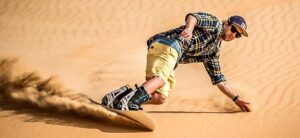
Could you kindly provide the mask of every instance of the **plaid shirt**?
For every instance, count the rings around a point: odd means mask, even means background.
[[[224,76],[221,72],[219,61],[219,51],[221,43],[219,37],[223,32],[222,22],[218,20],[215,16],[207,13],[203,13],[199,12],[200,13],[189,13],[186,17],[187,20],[188,15],[192,15],[197,19],[197,23],[193,31],[193,35],[190,41],[186,42],[185,40],[180,37],[181,32],[185,29],[185,26],[181,26],[177,28],[164,32],[155,35],[148,39],[147,44],[149,47],[152,42],[161,37],[172,38],[177,40],[180,44],[183,49],[183,53],[180,53],[181,57],[179,61],[180,64],[192,63],[203,62],[205,68],[211,79],[213,85],[223,81],[226,81]]]

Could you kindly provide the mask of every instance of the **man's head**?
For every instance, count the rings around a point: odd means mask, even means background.
[[[243,36],[248,37],[248,34],[246,30],[247,29],[247,25],[243,17],[235,15],[228,18],[228,20],[224,22],[224,32],[221,36],[221,38],[225,41],[230,41],[235,39],[236,38],[240,38],[243,34]]]

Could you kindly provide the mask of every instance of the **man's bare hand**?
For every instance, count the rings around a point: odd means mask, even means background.
[[[235,104],[241,108],[242,110],[242,111],[246,112],[250,112],[251,111],[249,107],[249,104],[251,104],[239,98],[236,100],[235,99]]]
[[[182,31],[181,35],[185,40],[189,41],[192,37],[193,33],[192,35],[193,29],[189,28],[186,28],[186,29]]]

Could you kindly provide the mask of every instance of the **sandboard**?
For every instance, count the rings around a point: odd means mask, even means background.
[[[152,131],[155,129],[155,124],[154,122],[149,115],[148,115],[143,111],[134,111],[120,110],[112,109],[103,105],[96,101],[90,98],[89,100],[93,103],[99,105],[112,112],[114,112],[129,119],[134,121],[143,127]]]

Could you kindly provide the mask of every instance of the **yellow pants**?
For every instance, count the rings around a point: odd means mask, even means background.
[[[178,52],[174,49],[167,45],[160,43],[156,42],[151,45],[151,46],[148,51],[147,57],[146,76],[146,80],[148,80],[155,76],[159,76],[160,77],[164,80],[165,84],[164,86],[157,90],[156,91],[165,95],[166,96],[168,96],[170,91],[174,88],[176,82],[174,74],[174,68],[176,64],[178,56]]]

